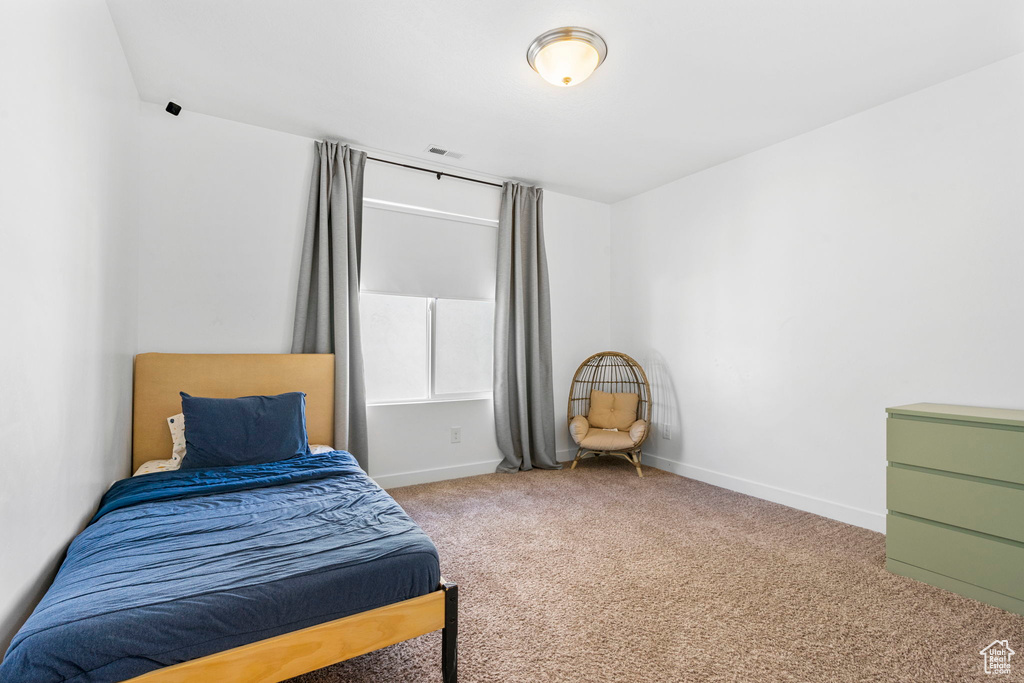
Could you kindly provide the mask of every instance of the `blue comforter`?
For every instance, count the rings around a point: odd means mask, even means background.
[[[12,642],[0,667],[0,681],[61,681],[91,682],[123,680],[159,668],[427,593],[437,588],[440,576],[437,552],[431,541],[394,501],[366,476],[349,453],[338,451],[259,465],[157,473],[120,481],[110,488],[89,526],[74,540],[52,586]]]

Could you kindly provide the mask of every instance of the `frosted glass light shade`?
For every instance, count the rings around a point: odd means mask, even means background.
[[[556,86],[569,87],[579,84],[591,75],[598,66],[599,56],[596,50],[589,44],[576,40],[563,40],[552,43],[540,50],[535,59],[535,68],[544,79]]]
[[[528,63],[548,82],[559,87],[572,87],[584,81],[600,66],[607,54],[607,45],[601,37],[588,29],[577,27],[564,27],[546,32],[537,38],[530,46],[527,52]]]

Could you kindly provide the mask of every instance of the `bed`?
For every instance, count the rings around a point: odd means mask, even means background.
[[[147,474],[116,482],[105,495],[93,519],[71,545],[53,585],[13,641],[0,668],[2,681],[46,681],[168,683],[175,681],[279,681],[442,628],[442,681],[456,682],[457,587],[441,578],[436,548],[423,531],[362,471],[349,453],[334,451],[308,454],[277,462]],[[330,442],[333,411],[333,357],[326,355],[210,355],[142,354],[136,360],[133,430],[133,470],[148,460],[164,458],[172,446],[165,419],[178,411],[180,388],[201,396],[226,397],[305,391],[308,439],[322,443]]]

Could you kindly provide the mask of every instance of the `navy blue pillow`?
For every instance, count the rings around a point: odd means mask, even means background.
[[[180,391],[185,427],[186,451],[180,469],[197,469],[273,462],[309,453],[305,417],[305,393],[295,392],[272,396],[252,396],[230,399],[194,397]]]

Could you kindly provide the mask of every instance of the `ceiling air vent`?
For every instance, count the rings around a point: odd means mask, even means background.
[[[459,159],[463,158],[464,154],[451,151],[435,145],[431,145],[427,147],[425,151],[434,154],[455,159]]]

